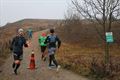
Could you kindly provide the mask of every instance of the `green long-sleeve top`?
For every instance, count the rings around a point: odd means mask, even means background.
[[[42,46],[46,46],[48,45],[44,43],[46,39],[46,37],[40,36],[38,42],[39,40],[39,45]]]

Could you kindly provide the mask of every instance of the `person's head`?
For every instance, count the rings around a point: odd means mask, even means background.
[[[44,37],[46,36],[46,33],[44,32],[40,35]]]
[[[19,30],[18,28],[18,33],[19,35],[23,35],[24,33],[24,31],[21,27]]]
[[[54,29],[50,29],[50,33],[53,34],[55,32]]]

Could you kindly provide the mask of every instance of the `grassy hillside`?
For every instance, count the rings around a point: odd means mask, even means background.
[[[91,45],[92,46],[99,44],[103,43],[102,42],[102,40],[98,34],[93,24],[91,23],[87,24],[85,23],[82,23],[78,24],[72,24],[65,26],[61,26],[61,27],[57,29],[58,34],[62,39],[64,41],[72,43],[76,43],[78,44],[79,42],[80,46],[82,45],[86,47],[86,45],[89,46]],[[120,24],[118,23],[119,24],[115,24],[112,26],[112,30],[111,30],[113,33],[114,39],[114,43],[116,44],[120,44]],[[101,34],[103,29],[98,25],[97,28],[98,26],[98,28],[101,32]]]
[[[71,24],[68,26],[61,26],[61,27],[57,29],[57,33],[62,39],[63,43],[61,48],[58,53],[58,57],[57,55],[59,61],[63,66],[65,68],[73,71],[79,74],[85,75],[86,76],[90,76],[90,75],[96,79],[94,80],[119,80],[120,78],[118,75],[120,75],[120,61],[119,63],[120,57],[120,26],[119,22],[118,24],[115,23],[112,28],[112,30],[114,38],[114,43],[111,43],[110,46],[110,65],[111,69],[110,67],[111,72],[109,76],[106,76],[105,72],[104,55],[104,46],[103,41],[97,33],[97,31],[95,29],[93,24],[89,23],[82,23],[78,24]],[[101,29],[100,27],[99,29]]]
[[[13,37],[14,36],[17,34],[17,30],[20,28],[23,28],[26,32],[28,28],[32,28],[34,32],[35,31],[39,31],[47,28],[56,27],[60,22],[60,20],[56,20],[42,19],[23,19],[25,20],[21,20],[13,23],[9,23],[2,27],[0,27],[0,45],[1,43],[0,48],[0,65],[5,61],[5,57],[6,59],[10,53],[11,54],[10,50],[9,49],[9,43],[10,41]]]
[[[9,26],[16,27],[21,27],[25,28],[34,27],[39,28],[40,27],[45,29],[46,28],[55,27],[59,24],[61,20],[51,19],[24,19],[13,23],[9,23],[2,27],[11,27]]]

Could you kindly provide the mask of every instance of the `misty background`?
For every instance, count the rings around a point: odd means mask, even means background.
[[[68,7],[68,6],[71,2],[71,0],[0,0],[0,26],[2,26],[8,23],[11,23],[22,19],[26,19],[30,18],[31,19],[63,19],[64,17],[64,15]]]

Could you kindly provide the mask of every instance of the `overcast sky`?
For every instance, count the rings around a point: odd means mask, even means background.
[[[28,18],[39,19],[63,19],[64,17],[64,13],[66,12],[68,5],[69,3],[70,5],[71,0],[0,0],[0,25],[4,25],[8,22],[14,22],[19,20]]]

